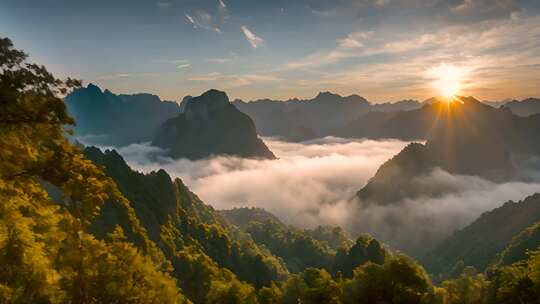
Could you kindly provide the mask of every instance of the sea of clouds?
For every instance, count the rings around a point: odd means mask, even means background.
[[[422,197],[412,200],[405,200],[392,206],[364,205],[355,200],[355,194],[376,172],[380,165],[399,152],[408,142],[393,140],[355,140],[328,137],[300,143],[292,143],[265,137],[265,142],[278,158],[277,160],[261,160],[232,157],[218,157],[194,161],[184,159],[174,160],[164,156],[164,151],[149,144],[135,144],[117,149],[133,169],[148,172],[162,168],[174,177],[178,177],[206,203],[218,209],[227,209],[246,206],[263,208],[275,214],[286,223],[301,227],[313,227],[319,225],[340,225],[354,236],[363,233],[369,233],[394,247],[418,256],[455,230],[464,227],[484,212],[497,207],[509,200],[520,200],[535,192],[540,192],[540,183],[532,182],[495,183],[477,177],[453,175],[438,169],[416,180],[428,187],[442,187],[455,191],[440,197]]]

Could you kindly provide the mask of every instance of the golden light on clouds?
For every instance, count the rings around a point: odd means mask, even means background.
[[[437,94],[447,98],[449,98],[459,94],[462,90],[468,73],[468,69],[466,68],[456,66],[443,63],[439,65],[431,68],[427,72],[428,79],[432,79],[431,86],[436,90]]]

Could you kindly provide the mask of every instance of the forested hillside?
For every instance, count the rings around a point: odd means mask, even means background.
[[[511,247],[504,260],[509,260],[516,250],[520,239],[528,239],[530,234],[517,236],[523,231],[529,227],[540,221],[540,194],[536,194],[518,202],[508,202],[496,209],[486,212],[468,226],[458,231],[442,242],[422,259],[423,263],[432,274],[447,274],[452,272],[456,266],[463,265],[472,266],[481,271],[485,270],[488,266],[496,261],[498,257],[512,241],[513,237],[518,236]],[[540,246],[540,242],[536,242],[535,246],[528,247],[533,250]],[[525,253],[520,251],[521,258]]]

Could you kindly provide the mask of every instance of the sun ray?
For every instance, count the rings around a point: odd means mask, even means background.
[[[433,88],[449,103],[454,101],[454,97],[460,93],[463,87],[463,83],[465,79],[467,72],[466,68],[462,68],[452,65],[443,63],[437,66],[430,68],[427,73],[429,78],[433,80],[432,83]]]

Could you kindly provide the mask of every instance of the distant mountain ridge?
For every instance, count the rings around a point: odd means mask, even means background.
[[[264,99],[247,102],[236,100],[232,103],[240,110],[252,117],[261,134],[267,136],[279,136],[292,141],[300,141],[330,135],[340,135],[335,132],[349,122],[370,111],[383,111],[410,110],[420,108],[422,103],[412,100],[406,100],[393,103],[373,104],[357,94],[342,96],[329,92],[320,92],[317,96],[311,99],[303,100],[297,98],[283,101]]]
[[[521,100],[516,100],[494,101],[484,101],[482,102],[496,108],[503,107],[508,108],[515,114],[521,116],[528,116],[538,114],[540,114],[540,98],[528,98]]]
[[[77,122],[75,129],[75,136],[92,136],[94,144],[121,146],[127,145],[132,143],[151,140],[160,125],[168,119],[177,115],[180,111],[180,107],[176,102],[166,101],[161,101],[158,96],[146,93],[127,95],[123,94],[117,95],[107,90],[102,91],[98,86],[90,84],[85,88],[79,88],[64,98],[69,112]]]
[[[214,90],[210,90],[199,96],[183,100],[183,112],[177,116],[166,121],[160,128],[153,139],[152,144],[167,150],[170,157],[177,158],[199,159],[217,155],[226,155],[252,158],[275,159],[274,155],[258,136],[254,123],[249,116],[241,112],[230,102],[225,92]]]

